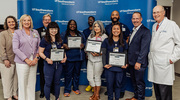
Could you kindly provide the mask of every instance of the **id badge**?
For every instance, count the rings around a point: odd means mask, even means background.
[[[38,35],[35,33],[33,33],[33,37],[36,38],[38,38]]]
[[[124,28],[122,28],[123,33],[125,31],[127,30]]]
[[[98,41],[102,41],[102,38],[100,37],[96,37],[97,42]]]
[[[46,32],[41,32],[41,36],[44,37],[46,34]]]
[[[52,44],[52,49],[57,49],[56,45],[54,44]]]
[[[116,48],[113,48],[113,52],[119,52],[119,48],[118,47],[114,47]]]

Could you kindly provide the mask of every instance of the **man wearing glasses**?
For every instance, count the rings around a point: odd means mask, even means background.
[[[178,26],[175,22],[170,20],[165,17],[165,12],[164,7],[163,7],[159,5],[153,8],[153,18],[154,18],[156,22],[153,26],[152,31],[152,40],[150,46],[149,61],[148,80],[152,82],[153,82],[155,92],[156,100],[173,100],[172,97],[172,89],[173,81],[175,80],[174,71],[174,64],[180,57],[180,30]]]

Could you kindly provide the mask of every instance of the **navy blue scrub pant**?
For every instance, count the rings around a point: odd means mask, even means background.
[[[145,70],[146,68],[141,67],[140,70],[135,70],[133,65],[129,65],[129,69],[131,77],[132,82],[134,89],[134,98],[135,98],[139,100],[145,100],[145,87],[144,76]]]
[[[123,77],[122,81],[121,85],[122,83],[121,88],[121,92],[125,92],[127,85],[126,84],[127,80],[126,82],[127,78],[126,75],[126,69],[122,69],[123,71]]]
[[[38,62],[38,66],[40,74],[40,83],[41,93],[44,93],[44,86],[45,82],[44,75],[44,61],[41,57],[40,60]]]
[[[107,83],[107,88],[108,96],[108,100],[113,100],[113,87],[115,91],[115,100],[119,100],[120,96],[122,82],[123,76],[123,72],[119,72],[111,71],[107,69],[105,69],[105,75]]]
[[[73,84],[73,91],[79,90],[79,80],[80,72],[82,61],[66,61],[65,72],[65,86],[64,93],[70,93],[71,91],[71,87]]]
[[[45,60],[44,62],[44,72],[45,82],[44,91],[46,99],[46,100],[50,100],[50,92],[52,84],[53,82],[54,88],[54,95],[56,98],[57,99],[59,98],[60,90],[60,81],[62,70],[63,68],[61,63],[57,62],[53,62],[53,63],[52,65],[48,64]]]

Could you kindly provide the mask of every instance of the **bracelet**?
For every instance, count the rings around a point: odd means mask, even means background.
[[[47,57],[46,56],[44,60],[46,61]]]

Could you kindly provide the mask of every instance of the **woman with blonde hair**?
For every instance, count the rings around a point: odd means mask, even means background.
[[[37,63],[39,58],[38,49],[40,41],[40,38],[38,32],[35,30],[31,28],[33,28],[33,24],[31,16],[25,14],[21,16],[19,25],[19,29],[14,32],[13,41],[13,50],[15,54],[15,59],[14,61],[16,62],[18,81],[18,86],[19,90],[18,92],[19,96],[19,100],[35,100],[35,89],[36,79]]]
[[[8,16],[5,20],[4,24],[4,28],[5,30],[0,33],[0,64],[0,71],[2,79],[2,83],[3,87],[4,98],[8,100],[12,100],[12,97],[16,99],[16,100],[18,99],[17,92],[18,88],[17,87],[17,77],[16,68],[14,60],[15,54],[13,53],[12,44],[12,40],[15,29],[17,29],[18,26],[16,18],[13,16]]]
[[[101,75],[103,71],[102,55],[101,53],[87,52],[88,57],[87,72],[87,78],[89,82],[89,84],[93,87],[94,91],[94,94],[89,98],[92,100],[99,100],[100,98],[99,94],[101,83]],[[88,40],[103,41],[105,41],[103,40],[108,37],[107,36],[105,33],[105,30],[103,25],[101,21],[95,21],[93,24],[91,33],[88,38]]]

